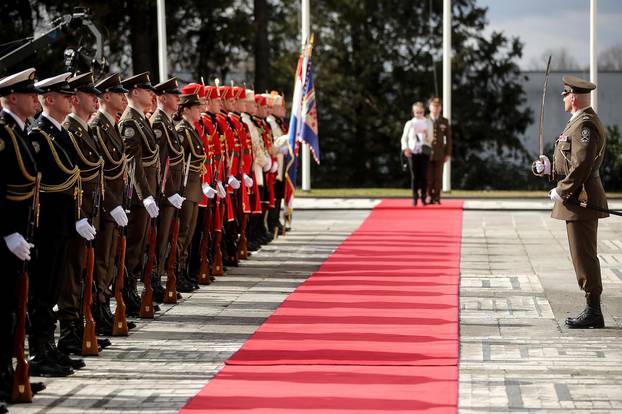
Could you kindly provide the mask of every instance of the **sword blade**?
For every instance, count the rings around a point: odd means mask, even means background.
[[[547,64],[545,74],[541,105],[540,112],[539,138],[539,155],[544,155],[544,112],[545,102],[548,84],[549,75],[550,71],[551,55],[549,55],[547,60]]]

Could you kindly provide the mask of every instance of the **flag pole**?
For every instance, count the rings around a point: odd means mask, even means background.
[[[590,3],[590,81],[596,85],[598,81],[597,43],[597,0],[591,0]],[[597,113],[598,99],[597,101],[598,89],[596,89],[591,92],[591,106]]]
[[[443,115],[451,123],[452,88],[451,59],[451,53],[452,47],[451,43],[452,25],[452,13],[451,0],[443,0],[443,102],[442,100]],[[451,158],[445,163],[443,173],[443,181],[442,190],[445,192],[451,191]]]
[[[302,191],[311,191],[311,175],[310,148],[308,143],[303,143],[302,148]],[[302,0],[301,9],[301,37],[302,47],[304,48],[309,38],[310,32],[310,0]],[[300,122],[304,122],[301,119]]]
[[[167,50],[166,27],[166,19],[165,0],[157,0],[157,19],[158,41],[158,52],[159,74],[159,81],[164,82],[168,78],[167,57]]]

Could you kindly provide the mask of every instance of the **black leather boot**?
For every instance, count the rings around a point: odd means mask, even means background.
[[[65,354],[81,355],[82,349],[82,337],[77,333],[76,326],[73,320],[60,320],[60,336],[58,342],[58,350]]]
[[[110,313],[110,309],[106,303],[98,303],[93,305],[92,310],[92,314],[95,321],[96,331],[97,335],[111,336],[112,332],[113,316],[112,321],[109,319],[107,313]]]
[[[30,356],[29,360],[30,372],[29,372],[31,376],[51,377],[64,377],[74,373],[73,369],[69,366],[60,365],[52,358],[48,355],[45,343],[48,342],[44,339],[37,337],[29,336],[29,352]]]
[[[180,266],[177,273],[176,282],[176,289],[178,292],[187,293],[193,292],[193,285],[189,280],[187,275],[187,271],[185,266]]]
[[[604,320],[600,305],[600,295],[596,295],[589,293],[586,296],[586,307],[582,313],[575,318],[567,318],[565,322],[566,326],[570,329],[588,329],[590,328],[601,329],[605,327]]]
[[[55,343],[53,337],[45,344],[46,348],[46,351],[50,359],[54,360],[58,365],[69,367],[73,369],[77,369],[84,368],[85,364],[83,359],[78,357],[71,358],[66,354],[58,350]]]

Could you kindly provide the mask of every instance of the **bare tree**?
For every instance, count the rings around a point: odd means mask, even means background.
[[[582,70],[576,59],[567,48],[562,47],[557,49],[548,49],[542,54],[540,58],[532,58],[528,66],[532,70],[544,70],[548,56],[552,55],[551,64],[551,70],[556,71],[567,71]]]
[[[622,71],[622,45],[616,45],[603,50],[599,55],[598,64],[599,70]]]

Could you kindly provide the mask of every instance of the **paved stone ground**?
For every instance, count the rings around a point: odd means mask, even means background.
[[[48,389],[35,397],[33,403],[10,406],[10,413],[64,414],[90,413],[176,413],[191,397],[195,395],[257,328],[301,282],[305,280],[364,219],[369,211],[313,212],[295,212],[294,231],[264,247],[238,268],[231,268],[225,276],[219,277],[216,283],[189,294],[178,305],[165,305],[153,321],[138,320],[139,326],[126,338],[112,338],[113,346],[103,351],[99,357],[86,358],[87,366],[68,378],[43,379]]]
[[[599,254],[603,271],[605,320],[608,328],[603,330],[569,330],[564,327],[564,319],[582,309],[584,300],[577,287],[569,255],[564,223],[549,218],[549,213],[508,211],[488,212],[466,211],[464,216],[461,270],[461,316],[460,413],[505,413],[509,412],[568,413],[622,413],[622,219],[612,218],[600,221],[599,240]]]
[[[611,218],[600,222],[599,247],[605,288],[604,309],[608,328],[604,330],[570,331],[563,327],[564,318],[582,309],[583,300],[574,280],[563,223],[550,219],[544,202],[471,201],[466,204],[463,231],[461,306],[460,413],[536,412],[541,413],[622,413],[622,218]],[[175,413],[222,367],[223,363],[297,286],[313,272],[344,238],[364,220],[376,200],[324,202],[306,199],[306,208],[324,208],[296,212],[294,232],[265,247],[240,267],[232,269],[215,284],[197,291],[175,306],[165,306],[154,321],[139,321],[139,327],[127,338],[113,338],[113,345],[96,358],[87,359],[88,366],[67,379],[45,379],[48,389],[36,396],[33,404],[11,406],[10,413]],[[516,207],[532,211],[513,211]]]

